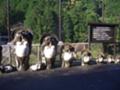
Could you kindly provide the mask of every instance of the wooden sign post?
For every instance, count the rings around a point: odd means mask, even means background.
[[[114,53],[115,55],[116,46],[115,48],[116,38],[116,27],[119,25],[115,24],[111,24],[97,23],[89,23],[89,36],[88,34],[89,38],[88,36],[89,44],[89,49],[91,47],[91,43],[100,43],[104,44],[113,43],[114,45]]]

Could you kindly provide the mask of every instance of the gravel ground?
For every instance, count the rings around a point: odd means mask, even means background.
[[[118,64],[103,64],[101,65],[93,65],[81,67],[80,66],[76,66],[71,68],[65,69],[57,68],[57,69],[38,71],[34,72],[30,71],[22,72],[17,72],[6,74],[4,74],[0,75],[0,90],[120,90],[120,65]]]

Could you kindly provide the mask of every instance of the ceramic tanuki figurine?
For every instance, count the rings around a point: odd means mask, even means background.
[[[54,67],[55,60],[57,52],[57,44],[58,42],[55,37],[51,36],[51,34],[46,34],[45,36],[44,34],[41,40],[41,53],[42,63],[44,59],[45,62],[44,63],[46,64],[46,68],[48,69],[52,69],[50,68]]]
[[[84,51],[82,55],[82,59],[81,64],[83,66],[87,64],[89,64],[89,63],[92,59],[92,55],[90,51]]]
[[[62,67],[65,68],[63,67],[67,68],[71,66],[73,59],[77,58],[76,57],[75,50],[74,52],[74,47],[73,47],[69,44],[65,44],[62,49]]]
[[[31,48],[32,42],[32,36],[31,32],[30,32],[26,30],[22,30],[20,31],[19,31],[16,33],[14,38],[12,42],[15,46],[15,50],[16,60],[16,64],[18,71],[20,71],[27,70],[29,67],[29,58],[31,51],[32,46]]]

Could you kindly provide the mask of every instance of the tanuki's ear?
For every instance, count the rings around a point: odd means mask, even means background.
[[[75,50],[75,48],[74,47],[70,45],[70,51],[74,52]]]

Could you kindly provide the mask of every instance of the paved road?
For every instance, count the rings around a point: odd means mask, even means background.
[[[53,70],[47,71],[48,70],[44,71],[32,72],[31,71],[25,72],[16,72],[8,74],[1,75],[0,78],[0,90],[120,90],[120,65],[114,65],[110,64],[112,65],[94,65],[82,67],[79,66],[70,68],[71,69],[62,69],[58,68]]]

